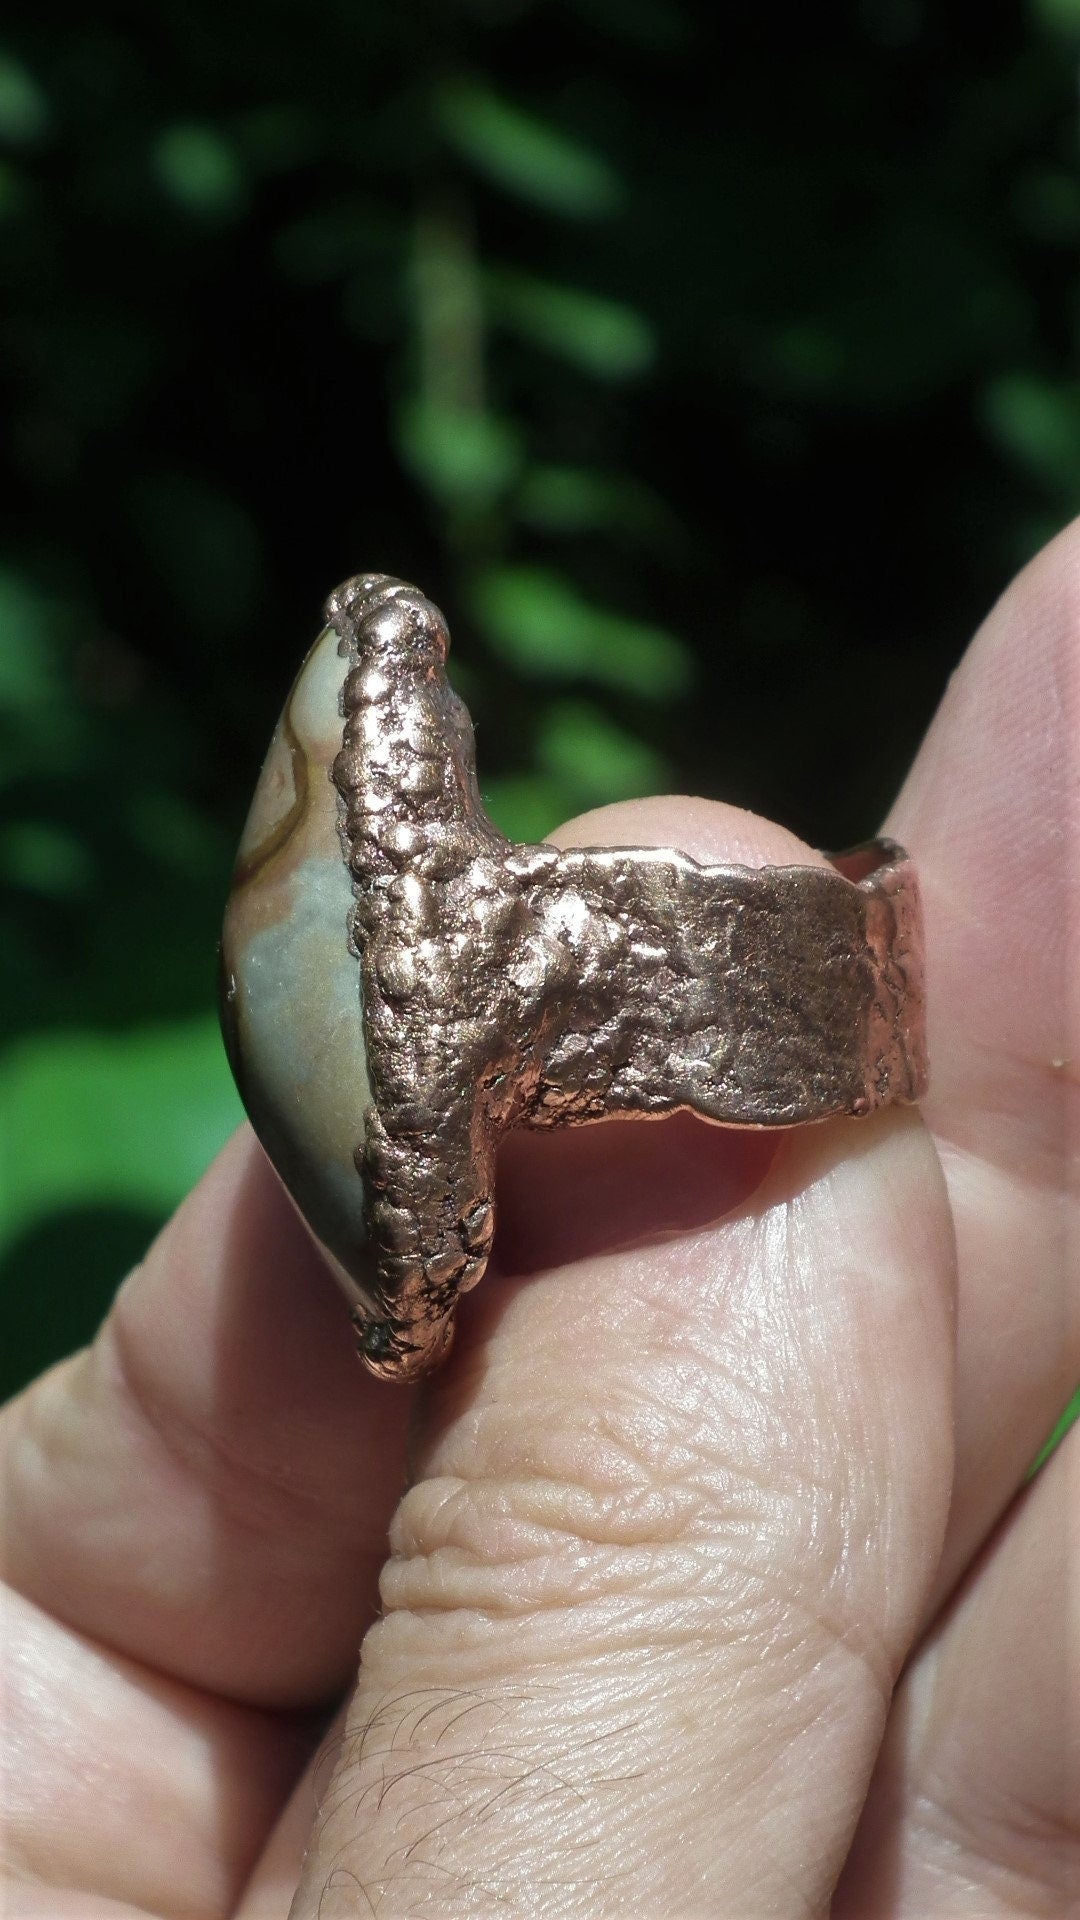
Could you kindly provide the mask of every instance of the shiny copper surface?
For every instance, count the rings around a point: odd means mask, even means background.
[[[901,848],[881,841],[835,859],[833,868],[704,866],[679,853],[636,849],[566,851],[507,842],[485,815],[476,786],[472,723],[444,675],[448,635],[440,612],[415,588],[383,576],[361,575],[339,587],[326,606],[344,660],[343,735],[332,778],[340,796],[340,832],[355,895],[348,941],[360,965],[370,1103],[356,1115],[370,1274],[357,1317],[363,1358],[378,1375],[408,1380],[438,1363],[450,1345],[456,1296],[481,1278],[492,1242],[495,1145],[508,1127],[559,1127],[619,1115],[655,1116],[683,1108],[730,1126],[780,1127],[917,1099],[926,1086],[919,900],[913,867]]]

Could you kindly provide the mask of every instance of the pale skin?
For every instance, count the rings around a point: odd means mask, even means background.
[[[345,1310],[246,1130],[235,1137],[129,1279],[94,1345],[39,1380],[2,1415],[6,1920],[343,1920],[343,1916],[717,1916],[883,1920],[1067,1916],[1080,1902],[1078,1715],[1080,1433],[1027,1488],[1024,1473],[1080,1376],[1076,1282],[1080,1225],[1080,522],[1014,583],[971,646],[886,826],[919,860],[926,903],[932,1090],[922,1109],[802,1129],[768,1142],[682,1117],[509,1142],[500,1171],[498,1259],[463,1307],[455,1356],[431,1384],[406,1392],[365,1377],[352,1353]],[[564,829],[561,844],[674,844],[705,861],[815,859],[783,829],[717,804],[671,798],[608,809]]]

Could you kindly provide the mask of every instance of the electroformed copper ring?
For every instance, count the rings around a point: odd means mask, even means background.
[[[414,586],[370,573],[347,581],[327,601],[327,626],[306,658],[275,733],[243,837],[223,934],[223,1019],[234,1072],[257,1134],[350,1296],[364,1362],[382,1377],[411,1380],[440,1362],[451,1344],[456,1296],[481,1279],[492,1243],[496,1143],[511,1126],[550,1127],[689,1109],[717,1124],[777,1128],[919,1099],[926,1085],[921,918],[915,870],[901,847],[881,840],[833,858],[831,868],[704,865],[679,852],[512,844],[488,820],[477,792],[472,722],[444,674],[449,635],[440,612]]]

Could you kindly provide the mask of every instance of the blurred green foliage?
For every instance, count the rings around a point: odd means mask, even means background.
[[[410,6],[162,0],[155,8],[74,10],[66,27],[17,5],[0,28],[0,261],[6,513],[0,560],[0,1006],[0,1350],[3,1388],[89,1333],[117,1277],[233,1124],[238,1110],[213,1026],[215,943],[232,848],[273,719],[327,589],[360,566],[413,576],[445,606],[455,636],[454,669],[477,717],[485,794],[504,828],[531,837],[583,807],[671,786],[714,793],[782,817],[819,844],[840,844],[873,828],[973,624],[1016,566],[1080,504],[1077,257],[1080,205],[1071,120],[1077,0],[956,15],[929,0],[862,0],[789,14],[679,0],[416,0]]]

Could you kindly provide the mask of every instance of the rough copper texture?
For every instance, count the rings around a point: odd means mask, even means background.
[[[443,672],[449,637],[440,612],[414,588],[380,575],[358,576],[332,595],[326,611],[350,665],[344,683],[343,744],[332,771],[341,800],[341,835],[356,895],[349,935],[360,961],[371,1102],[358,1128],[376,1311],[357,1310],[363,1358],[380,1375],[409,1379],[435,1365],[450,1344],[456,1296],[482,1276],[492,1239],[495,1147],[511,1126],[553,1127],[620,1115],[657,1116],[683,1107],[731,1126],[783,1126],[918,1098],[925,1085],[919,906],[914,870],[900,847],[882,842],[838,858],[833,868],[704,866],[674,851],[572,850],[510,844],[485,816],[476,786],[472,723]]]

